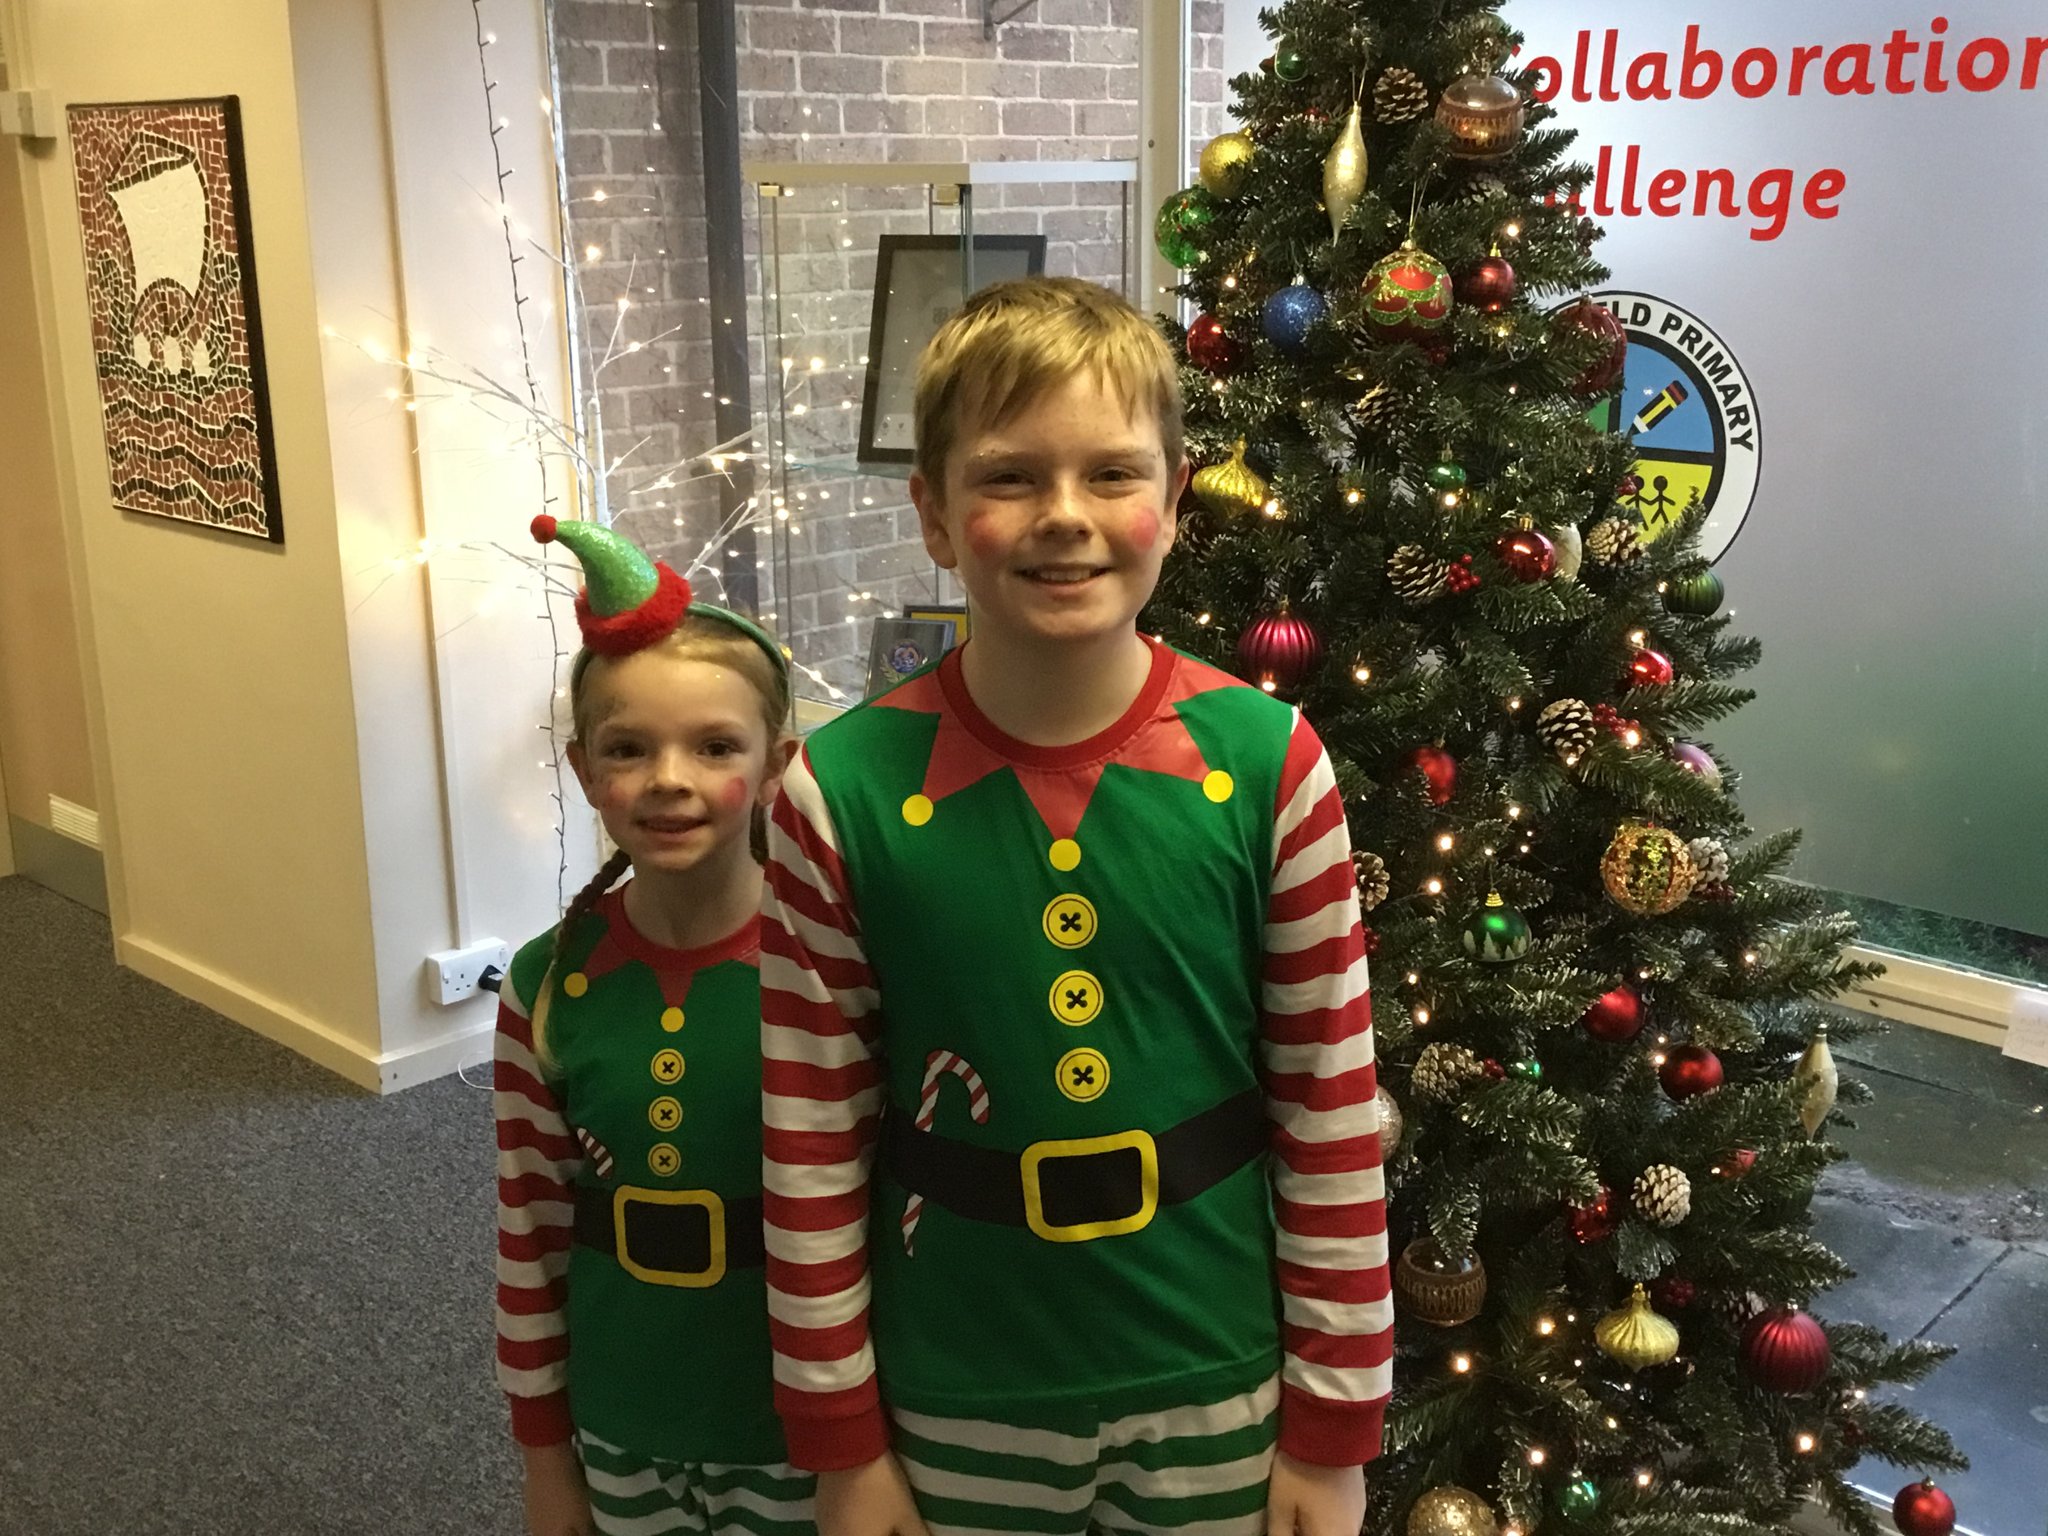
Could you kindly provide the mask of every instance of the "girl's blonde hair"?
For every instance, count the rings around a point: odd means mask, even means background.
[[[1120,296],[1099,284],[1076,278],[1042,277],[998,282],[978,292],[940,326],[919,359],[914,396],[914,465],[938,495],[944,495],[947,458],[966,429],[980,425],[1000,427],[1050,390],[1085,372],[1114,394],[1133,420],[1148,411],[1155,419],[1169,474],[1185,457],[1182,398],[1173,354],[1157,329]]]
[[[757,641],[722,618],[689,611],[669,635],[648,647],[679,659],[715,662],[739,673],[757,692],[771,749],[788,733],[793,696],[787,670],[774,664]],[[536,989],[530,1022],[535,1060],[544,1068],[551,1066],[545,1032],[565,944],[582,919],[630,868],[630,857],[622,850],[615,850],[571,901],[556,929],[548,967]],[[592,680],[611,665],[610,659],[585,647],[578,650],[571,667],[570,698],[574,743],[586,745],[594,729],[597,689]],[[765,859],[765,817],[757,806],[749,836],[755,859]]]

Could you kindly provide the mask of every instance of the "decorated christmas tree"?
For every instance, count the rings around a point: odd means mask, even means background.
[[[1264,15],[1277,46],[1260,72],[1234,81],[1242,127],[1206,147],[1198,185],[1161,208],[1156,235],[1198,314],[1179,344],[1197,474],[1147,628],[1300,704],[1328,746],[1346,794],[1373,972],[1399,1344],[1386,1454],[1372,1472],[1371,1533],[1779,1532],[1809,1493],[1855,1532],[1880,1528],[1849,1478],[1871,1456],[1922,1475],[1962,1465],[1950,1437],[1886,1397],[1947,1354],[1807,1309],[1846,1269],[1807,1229],[1835,1103],[1867,1091],[1838,1077],[1827,1046],[1866,1027],[1827,1002],[1869,971],[1843,958],[1854,927],[1788,876],[1797,834],[1753,835],[1737,805],[1735,772],[1698,736],[1750,697],[1732,681],[1759,653],[1718,615],[1723,586],[1698,552],[1699,506],[1654,535],[1634,513],[1629,434],[1608,430],[1627,338],[1588,292],[1605,278],[1572,195],[1591,171],[1566,159],[1571,137],[1508,67],[1519,40],[1495,10],[1457,0],[1294,0]],[[1909,1536],[1945,1533],[1955,1513],[1937,1487],[1915,1480],[1901,1490],[1897,1518]]]

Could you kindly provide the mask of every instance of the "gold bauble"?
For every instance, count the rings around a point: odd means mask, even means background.
[[[1576,523],[1568,522],[1547,531],[1556,552],[1555,578],[1561,582],[1571,582],[1576,580],[1582,566],[1585,550],[1583,537]]]
[[[1611,841],[1600,867],[1609,897],[1628,911],[1643,916],[1662,916],[1683,904],[1699,880],[1699,870],[1684,839],[1669,830],[1646,822],[1625,822]]]
[[[1205,507],[1221,515],[1257,512],[1267,503],[1271,494],[1267,483],[1245,463],[1246,440],[1239,438],[1228,461],[1199,470],[1193,478],[1192,488],[1196,496]]]
[[[1404,1313],[1435,1327],[1455,1327],[1473,1320],[1482,1309],[1487,1291],[1487,1274],[1476,1252],[1459,1261],[1446,1258],[1433,1238],[1421,1237],[1408,1244],[1398,1259],[1393,1280],[1394,1295]]]
[[[1362,106],[1355,102],[1323,165],[1323,195],[1334,239],[1338,238],[1366,189],[1368,170],[1368,155],[1362,132]]]
[[[1249,179],[1255,148],[1249,135],[1241,131],[1232,131],[1216,137],[1203,150],[1200,157],[1198,175],[1202,186],[1213,195],[1222,198],[1234,198],[1241,194]]]
[[[1436,109],[1436,121],[1452,135],[1451,153],[1459,159],[1484,162],[1504,156],[1515,148],[1522,136],[1526,109],[1518,88],[1497,74],[1473,74],[1462,77],[1445,90]]]
[[[1498,1523],[1493,1510],[1480,1496],[1456,1485],[1443,1485],[1421,1495],[1411,1508],[1406,1528],[1406,1536],[1498,1536]]]
[[[1595,1340],[1602,1351],[1632,1371],[1667,1363],[1677,1355],[1680,1341],[1678,1327],[1653,1310],[1643,1286],[1637,1283],[1628,1302],[1599,1321],[1595,1328]]]
[[[1398,1151],[1404,1132],[1404,1117],[1398,1103],[1383,1085],[1377,1088],[1376,1100],[1379,1111],[1379,1137],[1383,1166],[1392,1162]]]
[[[1795,1069],[1795,1082],[1799,1084],[1801,1093],[1799,1116],[1808,1136],[1815,1137],[1837,1101],[1840,1077],[1828,1043],[1826,1028],[1822,1025]]]

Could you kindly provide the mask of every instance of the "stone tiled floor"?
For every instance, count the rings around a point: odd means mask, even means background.
[[[1958,1504],[1960,1527],[1987,1536],[2040,1536],[2048,1527],[2048,1106],[2048,1071],[2002,1058],[1992,1049],[1904,1027],[1890,1036],[1837,1051],[1844,1073],[1864,1077],[1880,1095],[1876,1104],[1853,1110],[1859,1126],[1840,1135],[1855,1161],[1830,1171],[1816,1206],[1816,1233],[1858,1270],[1855,1279],[1819,1301],[1822,1315],[1867,1321],[1897,1336],[1923,1336],[1959,1346],[1957,1357],[1907,1396],[1913,1407],[1947,1427],[1974,1462],[1970,1471],[1941,1479]],[[1909,1474],[1870,1464],[1866,1481],[1887,1501]]]

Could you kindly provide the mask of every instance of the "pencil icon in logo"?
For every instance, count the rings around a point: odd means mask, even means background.
[[[1690,397],[1682,381],[1674,380],[1635,416],[1631,424],[1631,434],[1648,432]]]

